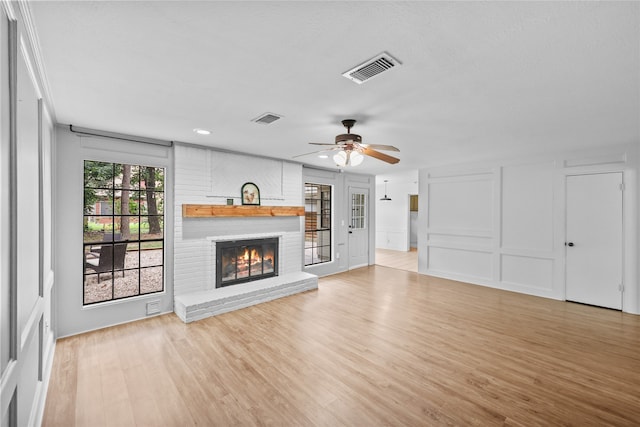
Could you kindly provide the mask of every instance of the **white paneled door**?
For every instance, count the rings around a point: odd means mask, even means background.
[[[566,300],[616,309],[622,309],[623,237],[623,224],[622,220],[623,204],[622,172],[567,176],[566,237]]]
[[[368,227],[368,189],[349,187],[349,196],[350,218],[348,235],[349,269],[352,269],[368,265],[369,232]]]

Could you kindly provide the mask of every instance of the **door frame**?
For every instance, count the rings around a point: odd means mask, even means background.
[[[615,173],[621,174],[621,182],[623,187],[621,190],[621,215],[622,213],[621,222],[621,282],[622,289],[620,293],[620,297],[621,311],[625,312],[625,295],[627,291],[626,267],[626,254],[627,240],[625,231],[627,227],[626,222],[627,215],[625,215],[627,186],[625,178],[625,170],[613,169],[611,170],[583,171],[564,174],[563,181],[564,200],[563,207],[563,215],[564,219],[563,224],[564,228],[563,237],[565,244],[568,240],[567,232],[568,228],[568,178],[572,177],[610,174]],[[567,248],[563,244],[563,299],[567,302],[567,270],[568,272],[567,263]]]
[[[604,148],[588,150],[566,154],[562,160],[555,160],[558,164],[558,172],[554,179],[557,191],[554,195],[554,203],[557,208],[555,213],[554,240],[555,258],[558,262],[558,271],[554,273],[559,285],[557,299],[566,300],[565,265],[565,222],[566,218],[565,187],[565,176],[615,172],[622,172],[624,185],[623,202],[623,232],[624,236],[623,261],[623,296],[622,311],[627,313],[640,314],[640,265],[638,261],[640,257],[640,177],[639,173],[640,163],[640,148],[636,143]]]
[[[371,264],[371,228],[373,223],[371,201],[371,190],[368,186],[348,185],[347,190],[347,261],[347,270],[353,269],[369,265]],[[365,245],[367,249],[366,260],[366,264],[358,264],[354,266],[351,265],[351,239],[349,235],[351,232],[351,223],[352,219],[351,215],[352,211],[352,190],[361,190],[365,195],[365,228],[363,233],[366,237],[366,241]]]

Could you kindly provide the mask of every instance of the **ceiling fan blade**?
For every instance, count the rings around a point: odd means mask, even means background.
[[[291,158],[296,158],[305,156],[319,153],[324,152],[333,151],[343,148],[341,147],[333,147],[335,148],[330,148],[312,152],[294,156]]]
[[[373,157],[391,164],[395,164],[399,162],[401,160],[400,159],[393,157],[375,150],[368,147],[361,147],[363,148],[362,153],[363,154]]]
[[[400,150],[399,149],[395,147],[390,145],[370,144],[360,144],[364,147],[366,147],[377,150],[382,150],[399,152]]]

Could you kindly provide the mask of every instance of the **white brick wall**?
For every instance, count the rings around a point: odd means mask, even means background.
[[[204,148],[175,144],[175,228],[174,251],[174,292],[176,296],[215,288],[215,260],[212,260],[211,239],[229,236],[272,234],[281,236],[280,259],[280,274],[284,274],[302,271],[303,237],[304,218],[300,217],[252,218],[182,218],[182,204],[226,204],[227,194],[215,194],[217,186],[212,182],[239,183],[235,199],[236,204],[240,204],[240,185],[245,182],[254,182],[260,187],[261,173],[270,179],[271,194],[279,194],[278,198],[261,199],[261,204],[267,206],[303,206],[302,165],[283,161],[265,160],[260,168],[245,168],[246,163],[256,164],[256,157],[219,152]],[[224,177],[209,166],[222,163],[238,165],[224,168]],[[271,178],[279,174],[283,179],[275,181]],[[280,192],[273,188],[274,184],[281,186]],[[221,192],[229,192],[226,187]]]

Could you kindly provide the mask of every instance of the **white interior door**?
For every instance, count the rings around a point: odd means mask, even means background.
[[[622,215],[622,173],[605,173],[567,177],[566,272],[566,300],[616,309],[622,309],[622,234],[623,230]]]
[[[348,233],[349,269],[355,268],[368,265],[369,236],[368,223],[368,189],[349,187],[349,200],[350,214],[349,229]]]

